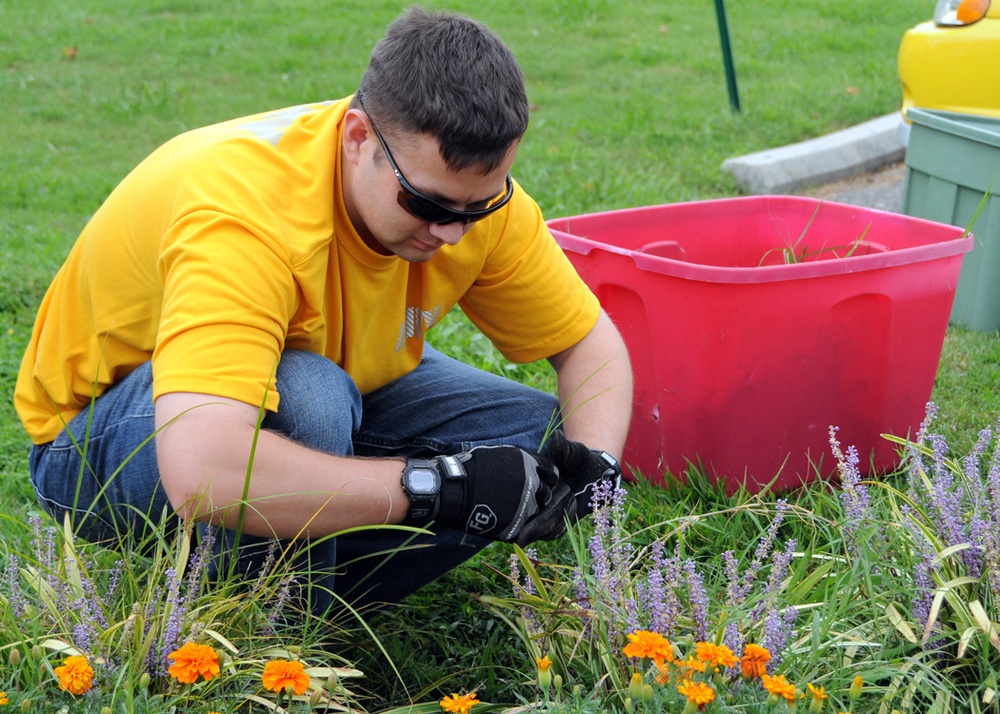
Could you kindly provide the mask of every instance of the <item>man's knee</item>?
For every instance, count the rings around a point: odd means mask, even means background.
[[[267,413],[262,427],[282,434],[295,441],[311,448],[329,453],[352,454],[352,435],[359,428],[361,417],[361,396],[355,383],[343,369],[322,355],[298,350],[286,350],[282,355],[277,371],[277,390],[279,394],[278,413]]]

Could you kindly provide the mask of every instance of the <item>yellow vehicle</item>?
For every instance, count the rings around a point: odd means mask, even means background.
[[[1000,0],[938,0],[932,20],[918,24],[904,33],[898,57],[898,69],[903,91],[903,117],[909,108],[914,107],[1000,117]]]

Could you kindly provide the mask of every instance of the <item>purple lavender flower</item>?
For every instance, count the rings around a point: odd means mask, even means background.
[[[8,555],[4,579],[6,587],[8,602],[12,613],[15,618],[20,619],[24,618],[27,610],[26,601],[23,596],[20,585],[20,563],[18,557],[12,553]]]
[[[688,594],[696,637],[703,641],[709,639],[709,600],[701,574],[697,570],[694,561],[689,559],[684,564],[688,589]]]
[[[926,626],[930,616],[935,584],[933,577],[934,561],[934,552],[922,537],[917,541],[920,554],[920,559],[914,564],[913,581],[913,596],[911,602],[911,618],[922,626]]]
[[[626,597],[624,605],[625,609],[625,632],[633,632],[639,629],[642,629],[640,613],[641,609],[636,599],[632,597]]]
[[[166,606],[168,613],[159,642],[159,657],[157,673],[162,676],[166,676],[168,672],[168,654],[179,647],[181,639],[183,622],[187,607],[186,602],[180,592],[180,580],[175,569],[169,567],[166,572],[167,590],[167,597]]]
[[[781,551],[775,551],[772,555],[772,564],[767,583],[761,593],[761,599],[750,614],[751,621],[758,621],[769,606],[769,602],[775,600],[783,582],[787,576],[794,556],[794,550],[796,546],[796,539],[791,539],[786,543],[786,547]]]
[[[520,597],[534,593],[534,584],[530,577],[526,574],[522,577],[519,557],[513,552],[508,560],[512,579],[516,585],[516,594]],[[527,606],[520,608],[525,624],[525,628],[529,635],[537,635],[542,633],[543,629],[533,609]],[[530,552],[525,553],[531,557]]]
[[[275,626],[291,600],[292,590],[296,580],[290,576],[283,579],[279,584],[278,590],[266,619],[266,624],[264,628],[266,634],[273,634],[275,631]]]
[[[73,641],[75,645],[81,652],[88,653],[93,653],[92,646],[91,628],[89,622],[86,618],[83,618],[74,625],[73,632]],[[85,603],[81,602],[81,606],[86,607]]]
[[[664,543],[658,539],[653,545],[651,555],[651,566],[647,574],[645,582],[640,584],[643,604],[642,610],[648,615],[648,629],[655,632],[667,633],[669,625],[666,609],[667,599],[663,570],[659,565],[663,560]]]
[[[929,434],[931,426],[939,411],[938,406],[933,402],[927,402],[925,409],[925,418],[921,423],[916,436],[916,443],[922,445]]]
[[[586,578],[582,567],[576,566],[573,570],[574,575],[573,578],[575,598],[578,605],[582,608],[588,609],[593,606]]]
[[[769,610],[764,621],[763,645],[771,652],[772,658],[768,665],[768,670],[772,671],[780,665],[783,658],[783,653],[787,645],[789,637],[794,627],[798,614],[797,608],[790,606],[782,612],[775,607]]]
[[[837,463],[841,490],[839,497],[845,513],[844,531],[848,553],[855,553],[859,542],[870,535],[861,532],[862,525],[867,522],[870,505],[870,495],[867,488],[863,483],[858,467],[860,461],[856,446],[849,446],[845,456],[836,437],[837,427],[831,426],[829,432],[829,442]]]
[[[944,439],[935,435],[929,437],[934,447],[934,474],[928,498],[931,514],[931,521],[947,546],[971,544],[961,552],[961,559],[971,577],[978,578],[982,571],[981,553],[970,532],[970,514],[975,512],[967,502],[965,488],[955,483],[954,475],[943,462],[947,449]]]

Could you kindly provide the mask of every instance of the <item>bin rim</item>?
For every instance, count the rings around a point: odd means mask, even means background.
[[[912,123],[947,133],[955,136],[1000,148],[1000,118],[990,116],[949,111],[912,108],[907,111],[907,117]]]
[[[776,199],[786,202],[823,203],[843,209],[860,209],[852,205],[793,196],[757,196],[714,199],[703,201],[636,207],[575,216],[549,219],[546,224],[558,244],[563,250],[585,255],[597,250],[629,257],[638,269],[680,278],[704,282],[742,284],[770,283],[864,272],[964,255],[974,248],[974,235],[956,226],[874,209],[862,209],[873,215],[887,215],[893,220],[904,219],[908,223],[916,223],[948,230],[955,233],[955,237],[934,243],[890,250],[886,252],[787,264],[746,267],[709,265],[653,255],[568,233],[556,227],[561,223],[586,217],[613,216],[627,220],[629,216],[657,208],[698,204],[708,207],[739,202],[757,202],[768,199]]]

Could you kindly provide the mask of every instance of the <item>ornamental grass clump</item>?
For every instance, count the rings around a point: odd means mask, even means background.
[[[277,547],[267,569],[251,584],[210,574],[213,542],[207,533],[195,545],[192,529],[182,529],[170,543],[162,538],[139,549],[113,551],[76,539],[68,522],[60,529],[33,515],[27,526],[29,547],[0,553],[0,649],[6,664],[0,671],[0,682],[8,701],[28,711],[34,701],[48,700],[71,711],[158,712],[204,710],[203,701],[218,711],[234,711],[252,701],[272,710],[280,702],[301,702],[302,710],[329,705],[343,706],[355,697],[342,681],[361,674],[324,650],[328,643],[315,624],[294,609],[290,586],[301,574],[292,572]]]
[[[997,676],[1000,671],[1000,425],[982,430],[971,452],[960,459],[951,455],[945,439],[931,431],[938,407],[929,403],[925,420],[914,442],[897,441],[904,448],[906,483],[899,489],[883,485],[892,516],[890,523],[906,546],[897,565],[905,571],[905,597],[898,597],[886,607],[897,632],[911,645],[909,654],[913,661],[942,676],[948,694],[973,703],[973,711],[999,710]]]
[[[782,543],[779,533],[790,506],[783,499],[768,507],[757,501],[754,506],[772,516],[744,567],[743,554],[729,549],[711,563],[685,553],[683,532],[694,523],[659,524],[676,538],[649,536],[652,529],[629,533],[625,489],[604,485],[595,490],[592,530],[577,525],[569,535],[575,559],[573,563],[541,563],[537,551],[516,549],[510,563],[513,598],[482,598],[517,631],[536,661],[546,661],[562,681],[587,691],[611,710],[633,710],[643,701],[646,707],[695,706],[701,711],[713,701],[718,706],[761,701],[764,691],[747,683],[780,666],[798,620],[798,608],[784,597],[796,554],[794,537]]]

